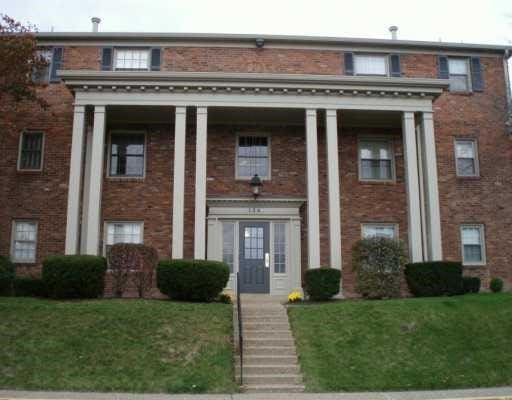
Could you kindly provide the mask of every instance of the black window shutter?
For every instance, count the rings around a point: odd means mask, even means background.
[[[390,57],[390,73],[391,77],[401,77],[401,75],[400,56],[397,54],[391,54]]]
[[[57,71],[61,69],[62,69],[63,61],[63,48],[61,47],[54,47],[52,53],[51,67],[50,78],[50,82],[58,82],[61,80],[60,79],[57,75]]]
[[[112,70],[113,54],[113,48],[109,47],[106,47],[102,49],[101,70],[106,71]]]
[[[344,55],[345,75],[354,75],[354,68],[353,53],[347,52],[343,54]]]
[[[473,91],[483,91],[484,89],[484,85],[483,74],[480,59],[479,57],[471,57],[471,71],[472,87]]]
[[[158,71],[160,70],[161,62],[161,49],[159,48],[152,48],[151,51],[151,71]]]
[[[443,79],[449,79],[448,57],[444,56],[438,56],[438,78]]]

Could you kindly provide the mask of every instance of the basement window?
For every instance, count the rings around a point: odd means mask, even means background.
[[[37,235],[37,230],[38,226],[37,222],[31,221],[14,221],[12,233],[12,245],[11,258],[14,263],[35,263],[36,259]]]
[[[462,256],[464,265],[485,265],[485,260],[484,229],[483,225],[462,225],[461,228]]]
[[[397,232],[397,226],[394,224],[390,224],[377,223],[373,224],[362,224],[362,237],[364,238],[379,237],[383,237],[391,239],[395,239],[398,237]]]

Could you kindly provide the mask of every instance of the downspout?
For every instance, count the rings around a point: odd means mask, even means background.
[[[505,124],[507,128],[509,134],[512,135],[512,106],[511,95],[512,97],[511,89],[511,85],[509,71],[509,60],[512,55],[511,49],[506,49],[504,53],[503,65],[504,71],[506,90],[507,105],[508,107],[507,115],[507,119]]]

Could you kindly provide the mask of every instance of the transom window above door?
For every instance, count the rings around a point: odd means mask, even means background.
[[[115,49],[114,70],[149,70],[149,49]]]
[[[359,142],[359,174],[360,180],[384,181],[393,180],[394,178],[393,144],[391,140],[383,139],[364,139]]]
[[[249,179],[256,175],[264,179],[270,179],[270,162],[269,137],[265,136],[260,136],[252,135],[250,136],[238,136],[237,141],[236,174],[236,178],[241,179]]]
[[[144,177],[145,137],[145,133],[112,133],[110,139],[110,162],[109,175],[113,177]]]

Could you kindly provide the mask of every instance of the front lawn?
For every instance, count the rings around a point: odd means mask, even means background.
[[[346,301],[312,305],[293,306],[289,308],[289,314],[305,379],[307,391],[362,391],[488,387],[512,384],[512,294],[480,294],[441,298],[431,298],[378,301]]]
[[[156,392],[232,392],[236,390],[234,379],[231,337],[232,333],[232,306],[221,304],[197,304],[150,300],[134,300],[54,301],[25,298],[0,298],[0,389],[29,389],[89,391]]]

